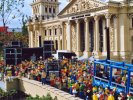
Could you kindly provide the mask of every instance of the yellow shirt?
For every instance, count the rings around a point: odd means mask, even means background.
[[[77,83],[75,83],[76,88],[78,91],[79,87],[79,84]]]
[[[7,71],[7,75],[10,76],[12,76],[12,71]]]
[[[95,93],[94,95],[93,93],[92,100],[98,100],[98,97]]]
[[[115,96],[109,95],[108,98],[108,100],[115,100],[114,97]]]
[[[126,77],[124,75],[122,78],[122,81],[126,81]]]
[[[93,92],[97,91],[97,87],[93,87]]]

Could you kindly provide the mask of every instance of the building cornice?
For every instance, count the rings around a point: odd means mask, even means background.
[[[62,11],[58,14],[60,16],[63,12],[67,11],[65,10],[67,9],[77,1],[78,0],[72,0]],[[96,3],[102,4],[106,6],[106,3],[96,0],[89,0],[91,1],[98,2]]]
[[[43,1],[40,1],[32,3],[29,5],[33,6],[39,4],[47,4],[45,5],[49,4],[53,4],[58,5],[61,3],[59,2],[55,2]]]
[[[105,10],[111,7],[109,6],[104,6],[96,8],[86,10],[84,11],[73,13],[68,14],[64,15],[58,15],[59,18],[62,18],[71,16],[75,15],[74,16],[87,13],[89,12],[89,13],[98,11],[103,10]]]

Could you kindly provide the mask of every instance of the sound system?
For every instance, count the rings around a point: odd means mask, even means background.
[[[46,41],[44,41],[43,44],[43,58],[46,59],[52,56],[53,53],[55,53],[54,46],[54,42],[50,40]]]
[[[4,54],[5,64],[14,65],[21,63],[22,59],[22,48],[16,48],[8,47],[4,49]]]
[[[40,58],[43,54],[43,48],[22,48],[22,61],[28,60],[29,62],[29,60],[36,61],[34,60],[39,60]]]
[[[4,48],[4,58],[5,64],[14,65],[20,64],[22,61],[27,60],[34,60],[32,61],[38,60],[42,57],[44,59],[46,59],[52,56],[53,53],[55,53],[54,44],[54,42],[52,41],[44,41],[43,43],[43,47],[35,48],[24,48],[22,44],[22,42],[18,41],[13,41],[12,43],[11,41],[11,46],[9,47]]]
[[[18,41],[12,41],[11,43],[11,47],[18,48],[19,47],[23,47],[22,42]]]

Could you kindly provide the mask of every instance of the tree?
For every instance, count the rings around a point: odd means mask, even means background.
[[[24,35],[28,35],[28,32],[26,24],[28,19],[28,17],[23,15],[22,18],[22,34]]]
[[[11,24],[9,23],[14,19],[19,17],[23,15],[23,12],[22,14],[21,10],[24,6],[24,0],[0,0],[0,18],[2,21],[4,28],[7,24]]]

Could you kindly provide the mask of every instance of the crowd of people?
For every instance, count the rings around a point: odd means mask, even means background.
[[[68,59],[64,59],[60,61],[59,75],[57,75],[54,73],[49,73],[49,76],[47,71],[46,70],[47,62],[49,62],[53,60],[53,58],[50,58],[44,61],[40,60],[36,61],[24,61],[20,64],[16,65],[5,65],[1,60],[0,65],[0,78],[1,80],[8,79],[9,81],[13,81],[11,76],[15,76],[20,78],[22,77],[26,77],[29,79],[38,81],[42,82],[42,85],[48,84],[57,88],[68,92],[73,95],[77,96],[86,100],[124,100],[128,99],[130,100],[131,96],[131,94],[129,94],[126,96],[124,92],[119,93],[121,94],[116,93],[116,89],[118,88],[110,89],[109,87],[105,88],[104,88],[101,86],[94,86],[96,85],[92,84],[93,80],[93,62],[88,61],[77,61],[79,60],[73,61]]]

